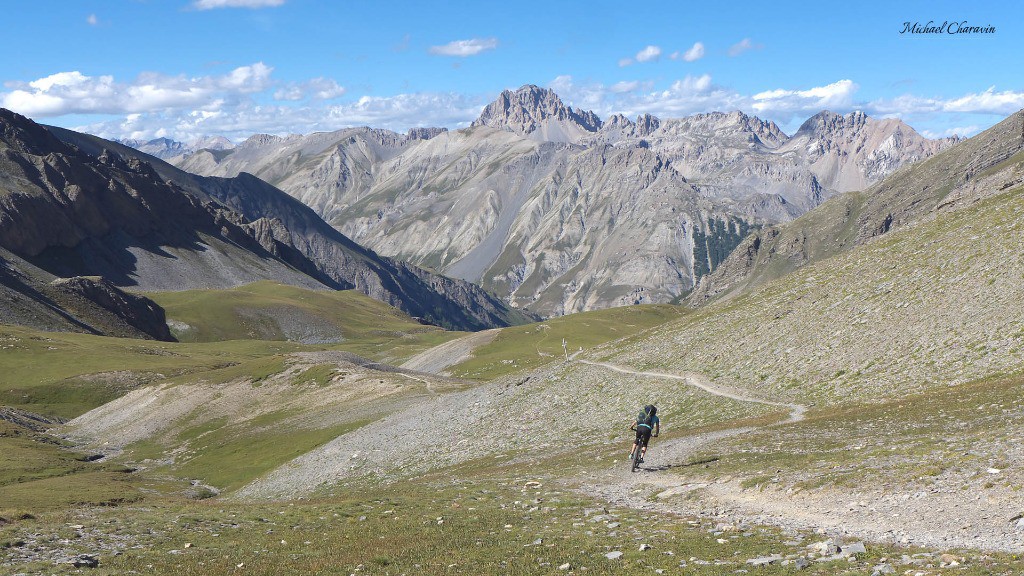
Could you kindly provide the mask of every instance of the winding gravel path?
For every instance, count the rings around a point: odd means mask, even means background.
[[[845,491],[822,490],[811,493],[787,493],[769,490],[744,489],[736,478],[693,480],[671,474],[672,469],[706,464],[692,459],[697,449],[718,440],[754,431],[756,427],[743,427],[660,441],[654,445],[640,474],[632,474],[624,463],[599,474],[591,474],[579,480],[582,491],[614,503],[635,508],[704,515],[783,527],[826,531],[830,534],[852,536],[878,542],[922,545],[939,549],[962,548],[1016,552],[1024,551],[1024,532],[1015,529],[1011,517],[1020,510],[1017,498],[1008,489],[983,495],[961,491],[920,490],[909,492],[891,488],[867,487]],[[636,370],[612,364],[580,360],[579,362],[637,376],[681,380],[708,393],[736,400],[789,408],[791,417],[773,427],[805,419],[806,406],[774,402],[748,396],[715,384],[700,374],[688,373],[682,375]],[[693,500],[687,495],[700,495]]]

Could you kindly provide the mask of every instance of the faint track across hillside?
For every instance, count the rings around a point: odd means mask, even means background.
[[[681,375],[660,372],[646,371],[640,371],[608,363],[585,360],[579,360],[580,363],[604,368],[622,373],[654,378],[664,378],[683,381],[688,385],[702,390],[710,394],[743,402],[748,402],[790,409],[791,414],[789,418],[781,423],[791,423],[800,421],[804,419],[807,407],[799,404],[783,403],[771,401],[744,395],[736,391],[715,384],[705,377],[695,373],[685,373]]]

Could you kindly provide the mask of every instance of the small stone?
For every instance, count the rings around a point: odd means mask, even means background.
[[[95,568],[99,566],[99,561],[97,557],[89,554],[82,554],[71,559],[68,563],[77,568]]]
[[[649,544],[644,543],[640,545],[639,549],[641,552],[649,550],[652,548]]]
[[[792,564],[795,569],[800,570],[804,569],[810,566],[810,563],[808,559],[804,557],[800,557],[793,560]]]
[[[192,547],[194,545],[191,543],[185,543],[184,548],[187,549]]]
[[[774,554],[774,555],[749,559],[745,563],[755,566],[763,566],[780,564],[784,558],[778,554]]]
[[[863,542],[857,542],[846,545],[843,545],[840,549],[840,554],[845,557],[853,556],[853,555],[866,553],[866,549]]]
[[[837,554],[839,550],[839,548],[833,540],[829,539],[824,541],[812,544],[807,548],[809,548],[818,552],[823,555],[829,556]]]
[[[620,558],[623,554],[623,552],[619,551],[614,551],[606,554],[605,555],[606,558],[610,560],[615,560]]]
[[[573,569],[572,568],[572,564],[567,562],[559,566],[558,569],[562,571],[569,570]]]
[[[896,571],[894,567],[886,563],[881,564],[877,565],[873,568],[872,576],[884,576],[888,575],[895,574]]]

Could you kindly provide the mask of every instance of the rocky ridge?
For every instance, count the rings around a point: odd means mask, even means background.
[[[230,176],[249,171],[301,200],[346,235],[380,253],[480,284],[515,306],[548,315],[634,303],[665,302],[683,297],[745,237],[749,230],[791,220],[834,195],[875,181],[901,166],[927,157],[952,142],[927,140],[897,120],[875,120],[858,112],[843,116],[822,112],[791,138],[770,122],[738,112],[702,114],[680,119],[661,119],[645,114],[632,121],[618,114],[603,121],[592,113],[568,107],[552,90],[528,86],[501,94],[469,129],[437,134],[427,141],[365,127],[289,138],[261,137],[259,146],[225,153],[201,152],[175,163],[196,174]],[[632,241],[640,233],[647,242]]]
[[[378,257],[331,228],[304,205],[255,177],[203,178],[190,175],[132,149],[107,141],[57,128],[47,129],[5,110],[0,115],[0,190],[0,247],[57,277],[102,276],[115,285],[158,290],[235,286],[263,279],[317,289],[354,288],[430,322],[463,329],[487,328],[518,321],[523,315],[510,312],[502,303],[469,283],[439,277],[404,263]]]
[[[866,190],[837,197],[798,219],[786,224],[767,227],[746,238],[715,273],[703,278],[689,300],[694,306],[751,289],[806,265],[852,249],[889,232],[944,213],[953,211],[1022,184],[1018,156],[1024,147],[1024,112],[1018,112],[990,129],[923,162],[909,166]],[[811,127],[803,132],[811,132],[819,129]]]

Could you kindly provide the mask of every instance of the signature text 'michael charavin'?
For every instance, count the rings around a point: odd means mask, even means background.
[[[945,21],[940,25],[936,25],[934,21],[930,21],[926,24],[922,25],[918,22],[904,22],[900,34],[948,34],[952,35],[959,34],[991,34],[996,32],[995,26],[969,26],[966,21],[958,22],[953,22]]]

